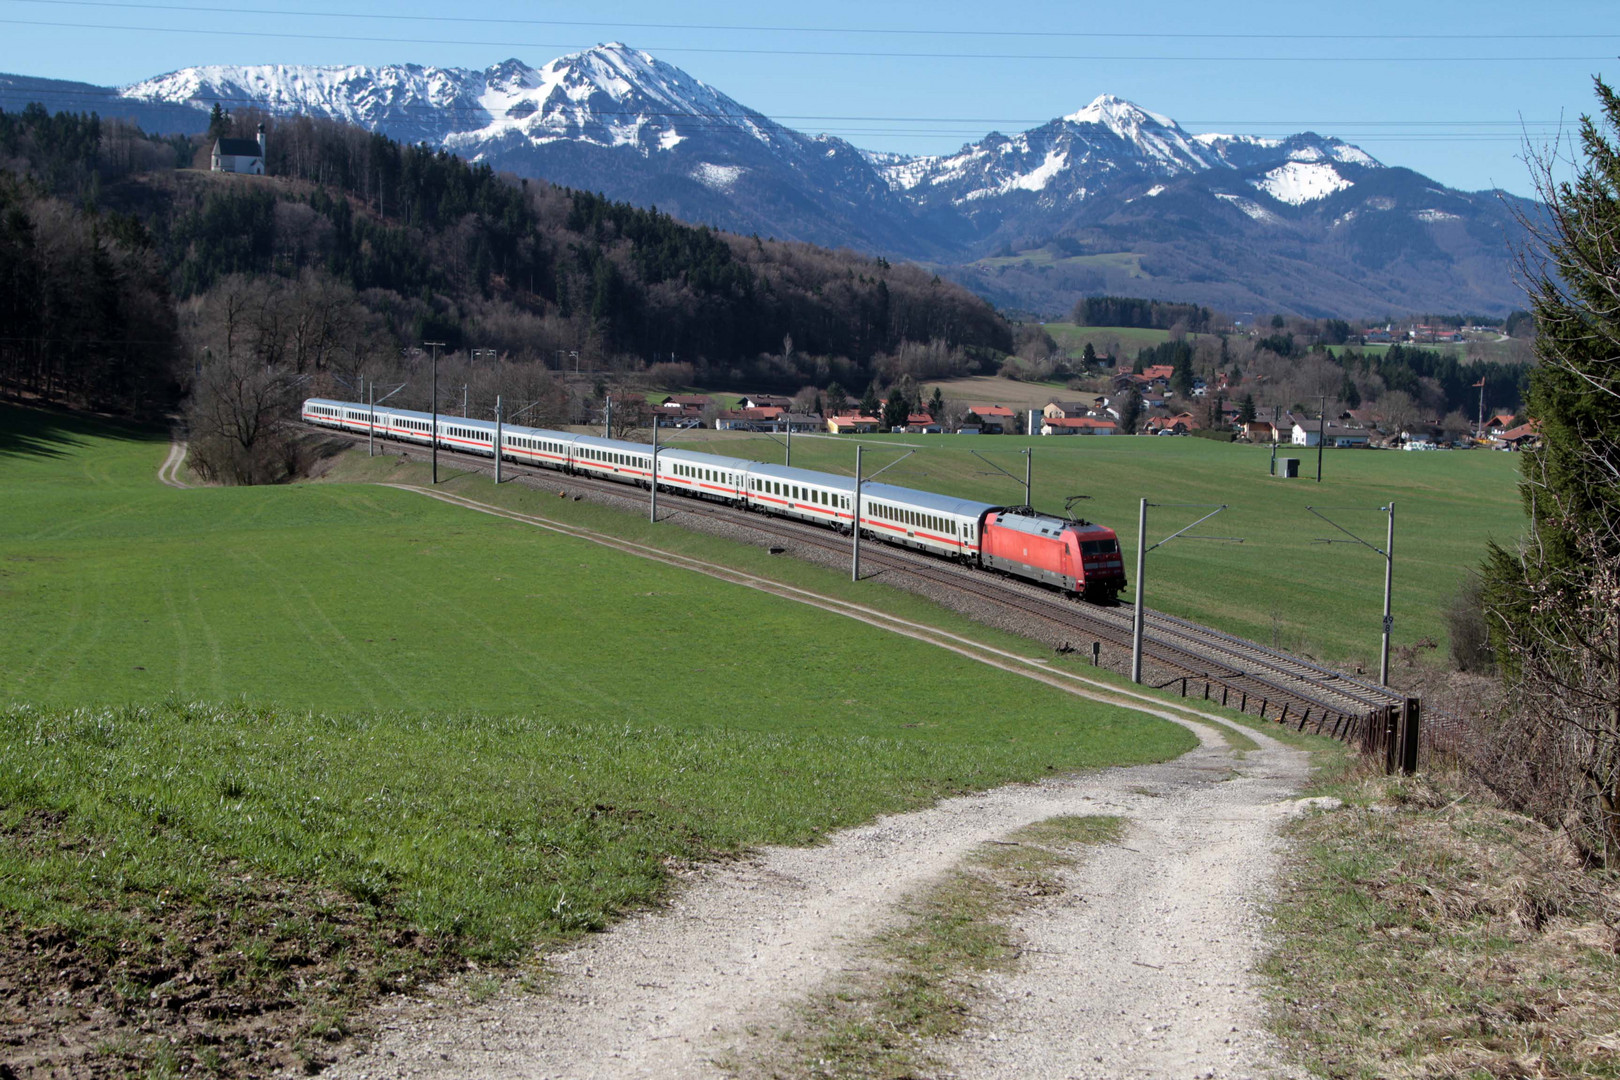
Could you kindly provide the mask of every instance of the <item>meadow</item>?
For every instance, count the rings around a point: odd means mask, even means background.
[[[1150,500],[1149,537],[1155,543],[1222,503],[1229,508],[1195,531],[1196,535],[1240,540],[1177,539],[1147,556],[1146,603],[1155,608],[1333,662],[1371,662],[1376,656],[1382,611],[1383,559],[1355,543],[1318,543],[1321,539],[1349,539],[1305,510],[1312,505],[1381,549],[1386,532],[1381,506],[1395,504],[1394,641],[1397,646],[1448,645],[1443,612],[1464,579],[1482,561],[1488,541],[1515,544],[1525,524],[1517,489],[1517,455],[1484,450],[1413,453],[1361,449],[1325,450],[1323,483],[1315,483],[1316,451],[1280,446],[1278,457],[1300,457],[1300,480],[1269,476],[1270,448],[1185,437],[865,436],[867,475],[911,450],[916,452],[884,473],[881,481],[1006,504],[1022,502],[1022,484],[996,472],[974,450],[1022,480],[1025,448],[1033,450],[1034,504],[1045,512],[1062,515],[1067,496],[1084,495],[1074,512],[1117,529],[1133,572],[1139,499]],[[794,464],[853,475],[854,449],[849,437],[794,438]],[[724,452],[781,461],[783,448],[763,436],[703,440]]]
[[[50,1021],[59,1029],[173,1000],[171,1020],[193,1005],[221,1018],[175,1064],[207,1063],[206,1046],[235,1046],[225,1058],[268,1068],[233,1019],[270,1009],[290,1017],[289,1046],[343,1032],[346,1009],[377,992],[475,962],[512,963],[538,944],[597,928],[662,894],[673,867],[767,843],[807,843],[833,829],[956,793],[1085,767],[1166,759],[1193,745],[1181,728],[1069,696],[841,617],[563,536],[447,506],[408,492],[356,482],[177,490],[156,483],[166,435],[2,406],[0,413],[0,845],[0,995],[23,993],[71,969],[85,1008]],[[445,469],[447,487],[597,525],[834,591],[887,595],[886,608],[966,630],[969,624],[916,598],[670,526]],[[338,471],[351,479],[422,480],[424,467],[352,455]],[[172,1033],[116,1051],[131,1069],[148,1068],[160,1046],[191,1045]],[[1036,655],[1039,647],[981,632]]]

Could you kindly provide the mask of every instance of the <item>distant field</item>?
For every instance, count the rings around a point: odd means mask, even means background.
[[[1146,496],[1154,503],[1227,503],[1231,508],[1195,531],[1204,535],[1242,537],[1242,544],[1180,539],[1148,555],[1148,604],[1255,639],[1333,660],[1370,659],[1377,645],[1382,593],[1382,559],[1360,546],[1312,543],[1316,538],[1339,535],[1304,511],[1307,504],[1354,508],[1333,513],[1334,518],[1382,545],[1384,518],[1377,509],[1393,498],[1396,504],[1395,643],[1431,640],[1444,650],[1447,638],[1440,613],[1465,575],[1480,563],[1488,539],[1511,544],[1523,529],[1515,455],[1482,450],[1417,453],[1364,450],[1327,450],[1323,485],[1314,484],[1315,453],[1283,446],[1278,456],[1300,456],[1303,479],[1288,482],[1268,476],[1269,449],[1193,438],[960,436],[948,435],[866,437],[868,470],[880,468],[891,456],[872,449],[887,444],[919,451],[884,474],[884,481],[1004,503],[1021,501],[1021,486],[991,470],[967,451],[978,450],[1021,478],[1023,447],[1034,447],[1035,503],[1043,510],[1060,514],[1068,494],[1092,496],[1077,507],[1085,517],[1116,527],[1129,553],[1136,548],[1137,499]],[[845,436],[794,440],[794,463],[851,474],[855,441]],[[1203,510],[1166,508],[1150,510],[1149,535],[1157,540],[1195,519]],[[781,447],[742,435],[723,444],[726,452],[781,460]]]
[[[1116,252],[1071,256],[1059,256],[1047,249],[1041,248],[1006,256],[989,257],[977,260],[967,265],[985,267],[1026,266],[1034,267],[1059,265],[1066,267],[1084,268],[1088,267],[1109,270],[1123,270],[1128,278],[1143,279],[1151,276],[1143,270],[1141,264],[1142,254],[1130,252]]]
[[[1017,409],[1042,408],[1051,400],[1072,398],[1077,392],[1068,390],[1064,382],[1023,382],[995,376],[976,376],[920,384],[926,398],[937,385],[946,399],[960,403],[998,404]]]
[[[1406,348],[1414,348],[1454,355],[1463,360],[1471,358],[1504,362],[1530,359],[1529,342],[1510,340],[1487,340],[1459,343],[1400,343]],[[1335,355],[1350,350],[1381,356],[1391,348],[1390,344],[1368,344],[1366,345],[1330,346],[1329,351]]]

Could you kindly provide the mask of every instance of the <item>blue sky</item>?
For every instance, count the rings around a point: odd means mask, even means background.
[[[488,0],[481,4],[291,0],[0,0],[0,71],[117,85],[203,63],[377,64],[403,61],[482,68],[513,55],[533,65],[598,42],[618,40],[655,54],[744,103],[803,131],[836,133],[865,148],[913,153],[945,153],[992,130],[1015,132],[1077,109],[1102,92],[1113,93],[1176,119],[1189,129],[1272,135],[1310,129],[1358,144],[1388,164],[1409,166],[1451,186],[1472,190],[1495,185],[1529,195],[1523,138],[1542,142],[1592,108],[1591,76],[1620,77],[1620,6],[1609,2],[1367,2],[1355,4],[1165,0],[1141,3],[828,0],[814,5],[600,1],[589,5]]]

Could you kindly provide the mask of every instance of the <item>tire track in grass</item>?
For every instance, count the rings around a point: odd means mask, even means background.
[[[40,695],[42,691],[39,687],[24,693],[28,683],[38,675],[83,632],[81,625],[84,618],[84,601],[88,586],[81,575],[71,575],[74,585],[68,607],[64,610],[52,606],[58,617],[52,620],[61,627],[55,637],[36,654],[32,663],[12,679],[13,693],[19,697]],[[62,679],[60,673],[46,684],[47,689]]]
[[[400,594],[409,600],[422,617],[485,643],[495,658],[505,654],[504,663],[511,665],[519,675],[565,690],[575,701],[588,702],[603,711],[628,708],[626,702],[598,682],[590,681],[557,664],[543,647],[521,645],[506,626],[482,617],[433,587],[432,581],[415,578],[375,562],[368,565],[368,573],[379,581],[392,583]],[[374,498],[369,504],[378,511],[394,514]],[[333,564],[342,564],[342,560],[334,555],[327,555]]]
[[[233,559],[246,571],[251,563],[261,571],[267,583],[274,592],[288,621],[305,641],[314,643],[319,640],[304,616],[309,613],[316,615],[336,637],[329,645],[343,649],[370,667],[374,668],[349,645],[347,636],[336,630],[308,588],[297,578],[283,573],[266,560],[259,551],[233,552]],[[349,665],[333,663],[330,652],[323,652],[323,661],[342,677],[374,711],[381,708],[372,682],[359,678]],[[377,668],[375,674],[397,692],[398,688],[391,676]],[[289,595],[289,582],[302,597],[304,606],[300,607]]]
[[[217,699],[223,698],[225,694],[223,671],[224,657],[219,638],[207,616],[194,577],[188,575],[189,591],[189,604],[193,617],[200,629],[210,657],[208,682],[211,696]]]
[[[174,665],[173,681],[177,691],[183,694],[187,692],[185,686],[190,669],[191,641],[180,612],[170,580],[171,575],[180,571],[172,566],[164,568],[160,586],[161,599],[175,637],[175,644],[169,655]],[[195,592],[193,588],[191,600],[195,606]]]

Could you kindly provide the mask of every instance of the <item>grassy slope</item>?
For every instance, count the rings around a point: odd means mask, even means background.
[[[1186,748],[1181,731],[1076,700],[837,617],[576,541],[444,506],[405,492],[352,485],[174,491],[155,484],[162,442],[108,439],[91,424],[53,429],[41,415],[9,410],[0,417],[14,433],[32,424],[49,453],[9,453],[0,487],[10,512],[0,527],[5,604],[0,619],[0,700],[47,707],[15,709],[4,722],[6,807],[67,810],[91,829],[118,834],[158,811],[184,836],[300,879],[330,866],[341,884],[375,860],[382,880],[441,890],[422,910],[473,912],[522,883],[528,899],[562,877],[591,881],[589,853],[552,834],[598,802],[641,805],[662,840],[638,842],[634,883],[588,905],[594,912],[647,892],[666,841],[682,851],[793,839],[955,790],[1114,761],[1159,758]],[[86,717],[69,706],[240,698],[267,706],[199,714],[181,707]],[[661,532],[686,547],[735,547],[666,527]],[[238,794],[262,801],[255,828],[242,828]],[[547,495],[512,489],[513,498],[585,511]],[[532,910],[518,937],[559,920]],[[6,907],[37,903],[26,887],[6,894]],[[793,564],[795,574],[836,582],[838,575]],[[567,854],[536,877],[551,849]]]
[[[1315,544],[1315,538],[1340,535],[1304,511],[1307,505],[1358,508],[1331,516],[1382,546],[1385,520],[1377,509],[1393,499],[1396,505],[1395,644],[1413,644],[1424,638],[1446,644],[1442,611],[1463,576],[1480,562],[1488,539],[1511,544],[1522,529],[1515,456],[1481,450],[1417,454],[1363,450],[1327,450],[1322,485],[1314,483],[1315,451],[1283,447],[1278,456],[1299,456],[1305,479],[1287,482],[1268,476],[1269,449],[1190,438],[1073,437],[1067,438],[888,436],[867,440],[869,471],[895,456],[871,449],[886,443],[921,450],[882,475],[882,481],[1007,503],[1021,501],[1021,485],[995,474],[968,450],[976,450],[1022,478],[1021,448],[1033,446],[1035,502],[1039,509],[1061,514],[1065,495],[1088,494],[1092,499],[1077,505],[1085,517],[1115,527],[1134,561],[1138,498],[1158,503],[1227,503],[1231,508],[1195,531],[1202,535],[1243,537],[1241,545],[1180,539],[1148,556],[1148,604],[1231,632],[1333,659],[1370,658],[1377,644],[1382,593],[1382,559],[1354,544]],[[851,474],[854,454],[851,439],[795,439],[794,464]],[[1149,536],[1156,541],[1195,519],[1203,510],[1150,509]],[[740,438],[709,443],[725,452],[780,460],[781,447],[761,438]]]

